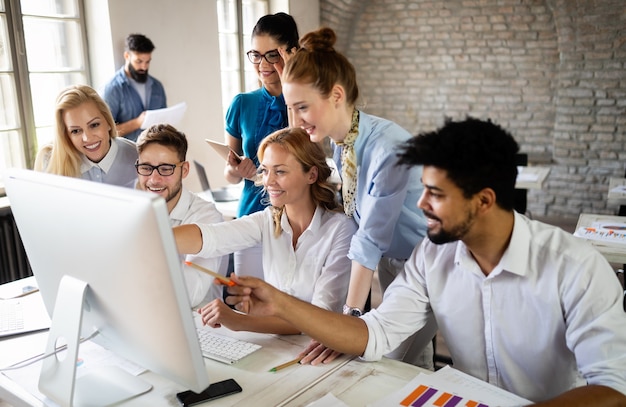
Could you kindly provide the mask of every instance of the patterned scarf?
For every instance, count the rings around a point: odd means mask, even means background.
[[[352,116],[352,122],[351,127],[343,142],[337,142],[336,144],[342,147],[341,155],[342,171],[342,195],[345,214],[351,218],[354,214],[356,203],[355,199],[357,179],[357,164],[356,153],[354,147],[355,142],[358,136],[359,118],[359,111],[355,109]]]

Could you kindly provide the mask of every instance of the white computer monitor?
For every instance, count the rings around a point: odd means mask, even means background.
[[[151,386],[141,381],[131,386],[136,377],[124,377],[121,371],[104,370],[89,378],[75,380],[76,355],[79,336],[84,338],[98,331],[93,340],[115,353],[197,392],[209,387],[209,379],[200,348],[182,273],[182,264],[177,252],[165,202],[160,196],[147,192],[26,170],[10,169],[5,173],[5,187],[14,217],[47,310],[52,319],[48,350],[52,350],[60,338],[68,341],[67,356],[64,361],[52,356],[45,360],[39,382],[40,392],[62,405],[90,403],[86,398],[96,396],[97,404],[109,404],[105,396],[126,398],[149,390]],[[103,382],[111,382],[112,389],[104,390]]]

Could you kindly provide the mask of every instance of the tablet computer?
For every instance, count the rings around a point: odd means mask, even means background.
[[[239,161],[240,162],[241,161],[241,157],[227,145],[219,142],[208,139],[204,140],[226,161],[228,161],[228,158],[229,152],[232,152]]]

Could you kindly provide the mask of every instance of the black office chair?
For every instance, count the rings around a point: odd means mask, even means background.
[[[522,214],[526,214],[527,210],[527,189],[515,189],[514,194],[514,208],[518,213]],[[515,162],[517,166],[528,166],[528,155],[524,153],[518,153],[515,157]]]

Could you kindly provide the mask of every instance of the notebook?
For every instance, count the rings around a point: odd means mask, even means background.
[[[51,322],[44,305],[41,295],[38,291],[34,276],[9,283],[0,286],[0,338],[47,329],[50,328]]]
[[[236,189],[225,188],[219,189],[211,189],[207,174],[204,166],[198,162],[199,161],[194,160],[194,165],[203,190],[210,192],[216,202],[224,202],[235,201],[240,198],[240,190]]]

